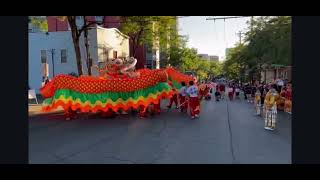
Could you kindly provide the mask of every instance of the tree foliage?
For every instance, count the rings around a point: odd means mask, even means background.
[[[291,65],[291,17],[285,16],[268,16],[266,17],[260,17],[253,20],[250,24],[250,29],[245,35],[245,44],[238,44],[233,48],[231,49],[229,54],[226,58],[226,61],[223,66],[223,69],[227,76],[230,78],[244,77],[246,71],[252,75],[254,72],[260,76],[263,65],[277,64],[286,65]]]
[[[168,54],[170,51],[167,45],[174,46],[178,43],[179,39],[176,26],[176,16],[121,16],[121,23],[120,30],[125,34],[129,35],[133,47],[132,49],[132,53],[135,57],[136,50],[139,45],[146,45],[150,47],[154,46],[154,45],[161,49],[164,52]],[[155,42],[159,42],[156,45]]]
[[[45,15],[44,17],[42,16],[29,16],[28,19],[29,17],[29,22],[34,26],[38,28],[40,31],[47,32],[48,30],[48,25]]]
[[[206,79],[213,76],[217,76],[221,74],[222,70],[222,64],[218,62],[202,59],[198,56],[197,50],[194,48],[182,48],[181,51],[182,51],[181,56],[181,63],[180,68],[183,72],[188,71],[192,71],[196,73],[199,79]]]

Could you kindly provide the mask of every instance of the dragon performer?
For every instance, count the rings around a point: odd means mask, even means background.
[[[174,68],[169,66],[165,70],[168,75],[168,81],[172,88],[176,90],[176,93],[179,92],[179,106],[176,107],[181,109],[180,110],[182,113],[188,109],[189,101],[187,97],[186,91],[188,87],[185,85],[189,85],[190,80],[191,81],[196,82],[196,79],[192,76],[184,74],[180,72]],[[177,101],[175,99],[175,96],[172,96],[171,102],[173,101]],[[200,106],[196,108],[200,110]],[[171,105],[171,104],[172,103],[168,104]]]
[[[277,119],[277,101],[279,97],[279,95],[276,90],[276,85],[272,85],[271,89],[269,91],[266,95],[264,105],[264,111],[265,117],[264,115],[265,121],[265,127],[263,127],[267,130],[275,130]]]
[[[158,104],[162,98],[170,98],[172,95],[172,89],[168,83],[168,74],[166,70],[159,70],[141,69],[136,71],[134,70],[137,60],[133,58],[130,58],[126,61],[130,63],[125,63],[120,59],[115,59],[106,65],[104,69],[99,69],[100,77],[86,76],[75,77],[67,75],[59,75],[55,77],[48,83],[40,89],[40,93],[45,99],[43,103],[43,111],[50,111],[59,107],[62,107],[65,111],[68,117],[65,119],[70,119],[70,112],[74,112],[78,111],[83,112],[109,112],[111,111],[116,112],[120,109],[125,111],[131,108],[138,109],[141,107],[147,107],[152,104]]]

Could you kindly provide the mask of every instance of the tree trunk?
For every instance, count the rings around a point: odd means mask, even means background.
[[[258,73],[259,83],[261,83],[261,78],[262,68],[262,64],[260,62],[259,67],[259,72],[258,70],[259,75]]]
[[[134,41],[133,39],[132,42],[132,56],[135,58],[137,46],[135,42]]]
[[[68,20],[71,30],[73,42],[76,55],[76,59],[78,72],[78,76],[81,76],[83,73],[82,68],[81,55],[79,42],[78,31],[76,24],[76,16],[67,16]]]
[[[136,53],[136,52],[139,46],[139,41],[144,30],[145,29],[141,29],[138,34],[133,37],[135,38],[132,38],[132,42],[133,52],[132,50],[133,54],[134,59],[135,58],[137,57],[135,57]]]
[[[79,43],[79,39],[78,39],[74,41],[73,40],[76,56],[77,64],[78,72],[78,76],[84,75],[83,74],[82,68],[81,55]]]
[[[85,41],[86,53],[87,57],[86,58],[86,62],[88,71],[88,75],[91,76],[91,72],[92,60],[90,56],[89,48],[88,33],[88,29],[86,28],[84,28],[84,37]],[[83,16],[84,24],[85,27],[87,24],[86,16]]]

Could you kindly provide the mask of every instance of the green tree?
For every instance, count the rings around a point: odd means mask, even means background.
[[[233,48],[231,49],[230,54],[226,57],[226,61],[223,65],[223,69],[226,73],[229,78],[234,78],[238,76],[244,78],[244,72],[249,71],[250,78],[252,79],[254,74],[258,74],[258,79],[260,79],[263,64],[276,64],[289,65],[291,62],[291,17],[285,16],[269,16],[256,18],[250,23],[250,30],[245,35],[245,40],[244,44],[238,44]]]
[[[170,49],[167,47],[176,47],[176,44],[178,44],[180,39],[177,31],[176,24],[176,16],[121,16],[121,24],[120,28],[123,33],[129,35],[130,39],[129,39],[132,45],[132,49],[131,50],[134,57],[136,55],[136,51],[139,45],[146,45],[152,47],[154,42],[160,42],[156,46],[162,50],[166,54],[170,54]]]
[[[291,62],[291,17],[287,16],[275,16],[273,17],[261,17],[257,19],[252,22],[252,29],[246,35],[246,41],[248,45],[248,52],[250,53],[250,57],[248,61],[249,66],[251,66],[253,70],[257,71],[259,76],[261,73],[263,63],[264,64],[276,64],[289,65]]]
[[[185,48],[186,48],[187,37],[185,36],[179,36],[178,39],[175,39],[174,45],[169,47],[169,54],[170,58],[167,64],[169,64],[173,66],[180,67],[183,61],[182,60],[183,53]]]
[[[38,28],[40,31],[47,32],[48,30],[48,24],[45,16],[29,16],[28,18],[30,23],[34,26]]]
[[[193,48],[184,48],[182,51],[182,62],[181,67],[182,71],[196,71],[198,69],[199,63],[198,64],[199,58],[197,54],[197,50]]]

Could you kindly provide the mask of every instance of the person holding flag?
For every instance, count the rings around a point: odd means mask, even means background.
[[[189,84],[189,86],[186,91],[189,101],[189,105],[191,114],[191,118],[193,119],[196,118],[194,117],[199,118],[200,111],[200,107],[199,92],[198,88],[194,83],[194,81],[190,81]]]
[[[183,82],[181,82],[181,86],[182,86],[179,91],[179,96],[180,110],[181,112],[185,112],[188,108],[187,102],[186,99],[187,94],[186,91],[187,89],[186,84],[183,80]]]
[[[173,94],[171,98],[170,99],[169,105],[166,106],[168,107],[166,108],[171,109],[173,102],[174,102],[177,109],[178,109],[178,93],[175,87],[174,87],[172,82],[169,82],[169,84],[172,88]]]

